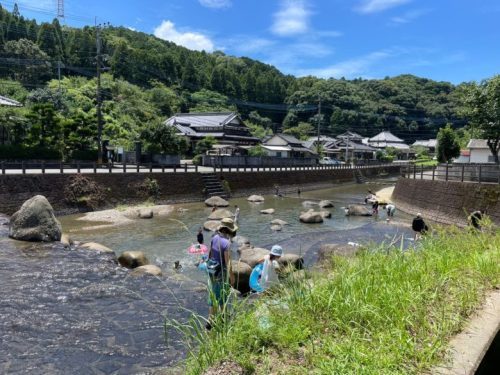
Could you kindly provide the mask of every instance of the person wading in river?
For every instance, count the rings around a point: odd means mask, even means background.
[[[413,219],[412,226],[412,228],[415,233],[414,239],[415,241],[421,238],[422,235],[426,233],[429,229],[427,225],[424,221],[421,214],[417,212],[417,216]]]
[[[235,236],[238,229],[233,220],[229,218],[223,218],[219,226],[216,234],[212,237],[210,247],[209,258],[207,262],[207,269],[209,276],[208,285],[209,297],[208,295],[209,313],[209,317],[206,327],[209,331],[212,327],[216,314],[220,312],[224,314],[227,301],[230,294],[231,288],[234,284],[234,276],[231,271],[231,239]]]

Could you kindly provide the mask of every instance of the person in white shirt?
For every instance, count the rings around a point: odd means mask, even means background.
[[[238,206],[236,205],[235,204],[234,220],[235,223],[237,223],[239,218],[240,212],[240,210]]]

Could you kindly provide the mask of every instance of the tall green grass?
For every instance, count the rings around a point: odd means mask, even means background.
[[[201,323],[185,325],[184,338],[196,336],[196,345],[192,345],[186,364],[187,373],[200,374],[207,368],[229,359],[238,363],[251,373],[324,374],[409,374],[420,373],[443,360],[446,346],[451,336],[461,330],[464,320],[481,304],[485,293],[500,285],[500,231],[491,229],[481,233],[449,228],[438,230],[435,234],[424,239],[414,248],[403,251],[399,248],[380,245],[364,249],[354,258],[333,257],[326,272],[308,272],[307,277],[290,277],[281,286],[252,304],[244,303],[231,307],[231,319],[223,319],[215,330],[206,333],[201,327]]]

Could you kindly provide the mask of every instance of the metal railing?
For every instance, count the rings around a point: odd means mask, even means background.
[[[312,171],[353,170],[377,169],[400,167],[405,167],[405,165],[397,164],[354,165],[348,164],[326,165],[285,166],[265,167],[254,166],[218,167],[204,167],[185,163],[178,166],[169,167],[151,163],[145,164],[103,164],[79,162],[74,163],[52,162],[2,162],[0,164],[0,175],[25,174],[66,174],[83,173],[87,174],[108,173],[193,173],[203,172],[207,173],[238,172],[265,172],[288,171]]]
[[[401,169],[403,177],[413,179],[437,180],[482,183],[496,183],[500,184],[500,166],[493,164],[444,164],[436,166],[426,166],[408,165]]]

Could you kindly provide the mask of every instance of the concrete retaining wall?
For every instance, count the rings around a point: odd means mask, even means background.
[[[413,214],[421,212],[423,216],[437,222],[448,224],[456,224],[462,226],[467,225],[467,216],[473,211],[483,208],[495,223],[500,224],[500,184],[492,184],[464,183],[455,181],[425,180],[399,178],[392,197],[399,208],[406,212]]]
[[[108,207],[123,203],[139,203],[145,200],[143,184],[146,178],[156,179],[160,189],[159,202],[166,203],[204,200],[204,185],[201,173],[117,173],[113,174],[83,174],[87,177],[92,179],[105,188],[105,197]],[[240,196],[257,192],[262,194],[274,192],[274,186],[279,185],[282,192],[293,188],[295,192],[298,187],[304,190],[315,188],[330,187],[337,183],[354,181],[354,174],[352,170],[344,169],[336,170],[277,171],[255,172],[224,172],[220,176],[228,181],[233,195]],[[58,213],[78,212],[77,208],[69,205],[65,202],[64,189],[70,182],[71,174],[43,174],[27,175],[6,175],[0,176],[0,213],[11,214],[18,210],[24,201],[37,194],[45,195]],[[367,177],[377,177],[381,172],[385,175],[399,173],[400,167],[395,166],[381,168],[364,169],[360,171]]]

